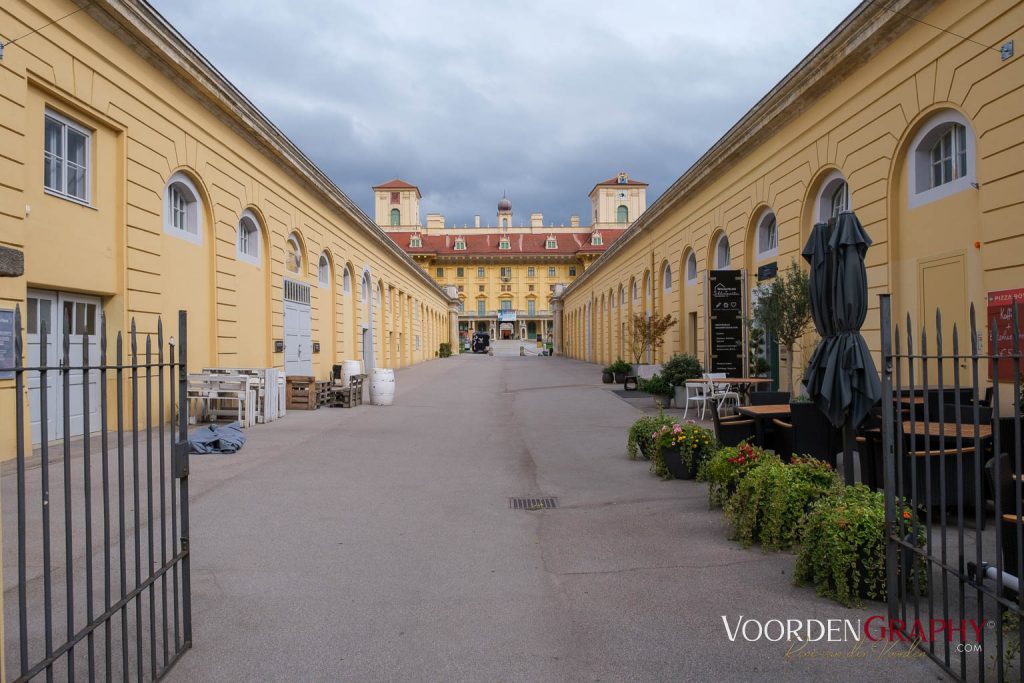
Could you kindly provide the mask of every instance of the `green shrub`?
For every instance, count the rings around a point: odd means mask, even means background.
[[[741,442],[737,447],[721,447],[703,461],[698,471],[697,480],[709,483],[709,508],[723,507],[734,492],[739,482],[748,472],[765,459],[773,459],[781,462],[775,453]]]
[[[695,356],[687,354],[676,354],[663,364],[661,375],[664,380],[671,386],[682,386],[686,381],[702,377],[703,369],[700,363]]]
[[[766,551],[788,549],[798,542],[803,517],[810,504],[840,485],[840,479],[827,463],[808,457],[794,456],[790,464],[771,459],[763,459],[740,480],[735,493],[725,505],[726,514],[733,526],[734,538],[745,547],[758,541]]]
[[[848,607],[860,604],[864,597],[883,601],[887,599],[885,499],[883,492],[875,492],[859,484],[841,488],[815,502],[803,522],[802,539],[794,574],[794,582],[798,585],[813,583],[818,595],[830,598]],[[925,595],[927,573],[923,558],[916,556],[917,589]],[[904,505],[900,505],[905,528],[912,537],[914,522],[912,511]],[[918,543],[924,545],[924,528],[918,524]],[[907,591],[914,591],[914,576],[907,578]]]
[[[439,346],[439,350],[438,355],[443,358],[451,357],[452,353],[452,348],[450,342],[442,342]]]
[[[628,374],[632,370],[632,366],[621,358],[618,358],[607,368],[616,374]]]
[[[666,381],[660,374],[655,374],[649,379],[638,379],[638,389],[655,396],[666,397],[671,397],[674,392],[673,386]]]
[[[683,465],[689,469],[695,462],[701,464],[714,453],[715,445],[713,434],[708,430],[691,423],[685,424],[673,423],[661,426],[655,433],[654,443],[651,450],[650,464],[650,471],[664,479],[669,479],[673,477],[665,465],[661,455],[661,448],[679,448]]]
[[[627,440],[627,455],[630,460],[643,459],[650,459],[653,448],[653,437],[660,427],[673,424],[673,419],[660,413],[657,415],[640,417],[629,429]]]

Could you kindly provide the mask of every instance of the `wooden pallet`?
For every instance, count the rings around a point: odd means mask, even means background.
[[[336,384],[330,387],[330,407],[337,407],[350,408],[363,403],[363,385],[366,375],[364,374],[352,375],[347,386]]]
[[[330,391],[331,385],[331,381],[318,381],[315,382],[316,399],[318,407],[323,407],[329,405],[331,398]]]
[[[314,410],[318,408],[315,380],[314,376],[288,376],[286,382],[287,409],[292,410]]]

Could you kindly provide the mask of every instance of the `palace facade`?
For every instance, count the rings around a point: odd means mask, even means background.
[[[465,340],[474,331],[488,332],[495,339],[552,340],[554,323],[550,304],[557,287],[569,284],[625,232],[633,220],[646,209],[646,184],[631,178],[624,171],[609,179],[595,184],[590,193],[592,224],[581,226],[579,215],[570,216],[569,225],[545,225],[542,213],[534,212],[517,226],[510,198],[502,197],[498,202],[494,225],[482,225],[478,214],[472,227],[448,225],[443,215],[428,213],[425,227],[420,220],[420,191],[415,185],[396,179],[374,187],[376,223],[440,285],[455,288],[458,298],[460,339]]]

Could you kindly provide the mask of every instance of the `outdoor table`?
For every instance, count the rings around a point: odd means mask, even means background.
[[[742,406],[738,408],[739,414],[755,419],[755,424],[756,436],[759,446],[763,448],[766,446],[764,424],[767,421],[777,418],[788,418],[791,413],[790,404],[774,404],[751,406]]]
[[[927,436],[937,438],[944,436],[948,439],[957,437],[957,423],[946,421],[943,425],[936,421],[925,422],[921,421],[912,422],[904,420],[903,425],[903,433],[908,436]],[[971,423],[960,423],[960,435],[963,440],[974,440],[976,436],[984,441],[992,437],[992,427],[988,424],[981,424],[976,435],[975,425]]]

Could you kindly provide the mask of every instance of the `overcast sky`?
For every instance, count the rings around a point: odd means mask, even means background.
[[[449,224],[472,225],[474,214],[481,214],[485,225],[495,223],[496,203],[505,190],[513,203],[516,226],[534,211],[543,211],[545,223],[566,224],[575,212],[588,222],[588,194],[594,184],[623,170],[648,183],[650,204],[858,4],[855,0],[676,0],[635,2],[580,0],[498,2],[459,0],[367,2],[343,0],[216,0],[150,0],[164,16],[372,217],[372,185],[398,177],[421,187],[421,212],[444,213]]]

